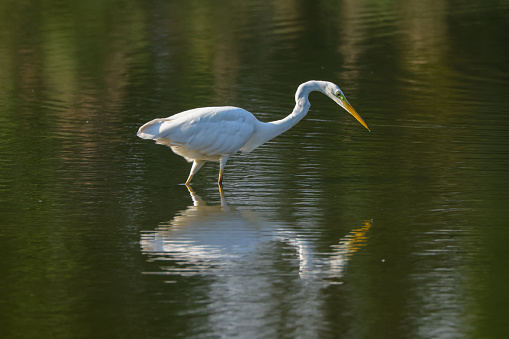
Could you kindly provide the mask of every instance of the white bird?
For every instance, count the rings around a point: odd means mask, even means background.
[[[322,92],[357,119],[363,126],[369,130],[368,126],[349,103],[340,88],[333,83],[324,81],[308,81],[299,86],[295,95],[296,104],[291,114],[280,120],[265,123],[260,121],[251,113],[241,108],[227,106],[221,107],[207,107],[192,109],[164,118],[155,119],[141,126],[136,135],[141,138],[154,140],[158,144],[169,146],[173,152],[183,157],[189,162],[193,162],[186,185],[189,185],[193,177],[207,161],[219,162],[220,167],[218,182],[222,184],[224,167],[229,157],[240,151],[244,153],[249,153],[264,143],[288,130],[300,121],[307,113],[310,107],[308,96],[310,92],[315,91]]]

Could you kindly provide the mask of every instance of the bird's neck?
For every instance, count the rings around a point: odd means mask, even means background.
[[[308,98],[309,94],[313,91],[319,91],[323,92],[324,82],[318,81],[310,81],[300,85],[296,92],[295,97],[296,104],[291,114],[284,118],[270,123],[274,126],[274,137],[286,131],[292,127],[300,121],[304,117],[305,117],[311,105]]]
[[[283,133],[291,128],[298,123],[301,119],[305,117],[311,105],[309,101],[306,96],[305,98],[300,98],[297,102],[291,114],[284,118],[280,120],[274,121],[270,123],[273,126],[272,130],[274,137]]]
[[[296,93],[295,98],[296,104],[291,114],[284,118],[283,119],[266,123],[258,122],[261,124],[258,130],[249,141],[241,150],[244,152],[249,152],[275,137],[285,132],[299,122],[307,113],[311,105],[308,99],[308,96],[311,91],[319,91],[323,92],[323,82],[311,81],[300,85]]]

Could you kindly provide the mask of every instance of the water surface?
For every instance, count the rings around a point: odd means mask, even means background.
[[[200,338],[504,338],[508,331],[505,312],[509,296],[506,290],[509,234],[504,215],[508,199],[509,150],[507,113],[509,1],[423,2],[326,1],[306,2],[237,1],[183,2],[143,1],[33,4],[9,1],[0,4],[0,332],[2,338],[71,337]],[[216,186],[217,164],[207,164],[194,178],[191,192],[183,184],[191,166],[166,148],[136,137],[137,128],[147,121],[199,106],[232,105],[251,110],[261,121],[277,120],[291,112],[296,86],[310,79],[335,81],[371,128],[370,133],[324,95],[311,94],[311,112],[298,125],[250,154],[232,157],[226,168],[223,192]]]

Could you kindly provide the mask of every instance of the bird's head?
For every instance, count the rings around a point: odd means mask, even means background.
[[[367,125],[364,121],[360,116],[350,104],[341,90],[338,86],[332,83],[328,83],[324,91],[324,93],[337,103],[340,106],[347,111],[360,123],[369,131],[371,131]]]

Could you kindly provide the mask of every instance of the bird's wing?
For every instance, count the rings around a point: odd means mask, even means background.
[[[195,109],[177,114],[167,118],[153,120],[141,127],[138,132],[138,136],[145,139],[165,139],[165,144],[174,145],[181,145],[188,149],[200,152],[207,155],[223,155],[232,154],[238,151],[249,139],[253,133],[257,119],[252,114],[242,109],[234,107],[208,107]]]

